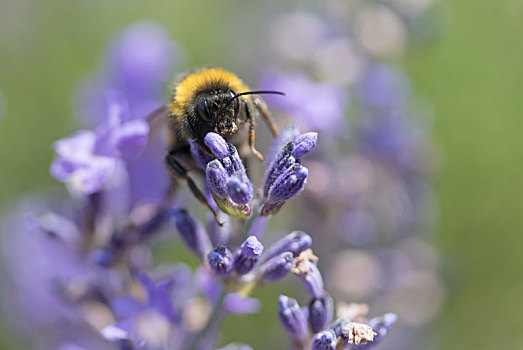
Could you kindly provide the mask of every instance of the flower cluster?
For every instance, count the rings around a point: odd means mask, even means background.
[[[203,173],[202,185],[209,204],[218,214],[204,225],[183,189],[176,192],[163,162],[165,147],[162,120],[145,118],[162,102],[161,90],[178,48],[159,27],[151,23],[137,23],[113,42],[102,69],[82,86],[79,93],[79,112],[86,129],[54,143],[56,154],[50,173],[66,186],[73,198],[62,204],[45,200],[10,216],[2,253],[8,268],[9,306],[20,327],[33,336],[34,348],[159,349],[216,349],[221,324],[227,315],[255,313],[262,303],[253,297],[259,288],[293,275],[302,283],[307,306],[285,295],[279,296],[276,314],[294,349],[368,349],[381,342],[397,318],[392,312],[367,320],[369,308],[364,304],[335,304],[333,299],[375,299],[388,307],[389,289],[398,292],[408,284],[404,277],[421,278],[432,292],[441,290],[433,273],[435,261],[428,245],[411,235],[420,227],[429,190],[425,177],[427,171],[420,135],[425,131],[410,118],[408,79],[397,69],[377,61],[398,54],[398,44],[375,43],[368,26],[377,15],[390,20],[386,23],[406,23],[411,14],[390,21],[392,10],[382,6],[376,9],[363,8],[357,15],[357,39],[327,27],[326,21],[301,13],[277,21],[276,55],[285,67],[298,63],[310,71],[274,69],[264,75],[262,86],[286,90],[288,97],[278,106],[307,130],[317,130],[329,136],[319,144],[317,132],[300,133],[294,124],[282,130],[267,154],[262,184],[255,186],[235,146],[213,132],[206,135],[203,145],[191,141],[191,154]],[[321,239],[313,239],[315,252],[325,260],[326,275],[321,274],[310,234],[291,228],[273,244],[267,244],[257,227],[281,210],[289,214],[289,221],[313,235],[322,233]],[[159,247],[179,247],[179,241],[191,254],[174,265],[160,264]],[[307,40],[295,38],[283,45],[290,28],[298,27]],[[400,319],[419,324],[429,318],[406,312]],[[352,63],[333,73],[334,60]],[[248,345],[230,344],[221,350],[250,349]],[[354,110],[354,124],[345,118],[349,104]],[[295,208],[284,204],[301,194],[305,201],[295,201]],[[435,296],[432,308],[437,309],[439,294]],[[385,241],[393,248],[376,244]],[[299,210],[299,220],[291,214]]]

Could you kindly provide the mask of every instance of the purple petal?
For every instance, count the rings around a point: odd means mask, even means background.
[[[149,131],[149,126],[147,122],[142,120],[134,120],[121,125],[116,131],[115,134],[116,147],[123,157],[126,158],[136,157],[144,148],[147,144]]]
[[[63,157],[70,158],[85,158],[86,155],[90,155],[94,149],[96,138],[95,133],[87,130],[83,130],[78,132],[67,138],[59,140],[54,143],[54,149],[57,153]]]
[[[124,296],[113,300],[111,304],[111,308],[115,315],[119,319],[125,319],[130,317],[141,312],[145,309],[145,305],[136,299],[128,296]]]
[[[106,182],[116,168],[116,161],[113,159],[105,157],[93,157],[89,166],[80,168],[73,173],[69,179],[68,179],[73,189],[82,193],[89,195],[101,190],[104,186]]]
[[[237,314],[242,314],[255,313],[260,309],[261,305],[260,301],[258,299],[245,297],[240,295],[236,293],[230,293],[225,296],[223,307],[226,311]]]

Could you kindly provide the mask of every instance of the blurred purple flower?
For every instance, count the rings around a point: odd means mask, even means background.
[[[109,325],[102,330],[102,335],[107,339],[113,341],[124,339],[132,339],[136,344],[150,343],[154,346],[160,344],[165,344],[171,335],[170,331],[171,325],[179,320],[180,316],[179,312],[173,307],[172,292],[173,281],[169,279],[161,281],[157,283],[145,274],[139,273],[137,276],[146,293],[146,299],[145,303],[132,297],[121,297],[113,300],[111,307],[118,320],[115,324]]]
[[[54,147],[57,155],[51,167],[51,173],[57,180],[67,183],[75,190],[85,194],[91,194],[101,190],[108,182],[110,177],[115,175],[117,168],[122,166],[122,161],[135,155],[143,149],[147,142],[149,127],[145,121],[139,120],[128,121],[127,107],[121,97],[114,93],[108,95],[109,107],[106,114],[107,120],[98,127],[95,132],[87,130],[81,131],[68,138],[55,142]]]
[[[387,109],[396,108],[402,105],[406,102],[408,96],[409,84],[408,79],[399,70],[383,64],[373,64],[367,71],[362,80],[358,85],[356,89],[358,98],[367,105],[377,108]]]
[[[83,333],[89,331],[85,322],[75,308],[74,301],[63,298],[69,289],[80,291],[85,290],[92,285],[108,285],[109,277],[106,270],[100,268],[87,259],[80,245],[82,236],[74,221],[65,216],[49,212],[37,215],[43,205],[35,203],[23,205],[5,218],[2,227],[2,256],[3,266],[6,273],[3,280],[2,303],[5,310],[10,316],[9,321],[16,325],[27,335],[38,344],[57,341],[68,336],[72,340],[77,332]]]
[[[236,293],[230,293],[225,296],[225,298],[223,306],[226,311],[237,314],[243,314],[256,313],[260,309],[261,305],[260,301],[258,299],[246,297],[240,295]]]
[[[144,21],[134,24],[110,43],[100,72],[88,80],[79,91],[78,100],[80,107],[80,114],[88,126],[95,126],[103,122],[103,112],[106,108],[104,96],[106,90],[116,90],[128,101],[131,119],[143,119],[156,108],[164,103],[163,96],[164,86],[171,77],[174,67],[175,58],[179,50],[163,28],[154,22]]]
[[[342,136],[346,129],[346,121],[344,116],[348,103],[347,93],[344,89],[332,84],[324,82],[314,82],[306,75],[300,72],[288,73],[288,74],[272,72],[268,72],[261,78],[261,86],[265,89],[284,91],[286,94],[285,98],[276,99],[269,96],[267,98],[271,105],[287,113],[306,130],[315,130],[327,133],[336,136]]]

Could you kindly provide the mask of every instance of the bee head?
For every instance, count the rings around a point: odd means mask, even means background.
[[[217,133],[224,137],[234,134],[238,130],[237,119],[240,107],[239,105],[240,101],[236,99],[234,91],[229,89],[225,90],[213,90],[200,93],[196,98],[194,106],[194,115],[195,115],[201,130],[207,132],[212,131]]]

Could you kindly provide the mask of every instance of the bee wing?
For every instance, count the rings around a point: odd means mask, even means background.
[[[148,115],[147,115],[146,119],[150,124],[154,124],[157,119],[162,119],[166,121],[169,114],[169,110],[167,105],[162,105],[153,111]]]

